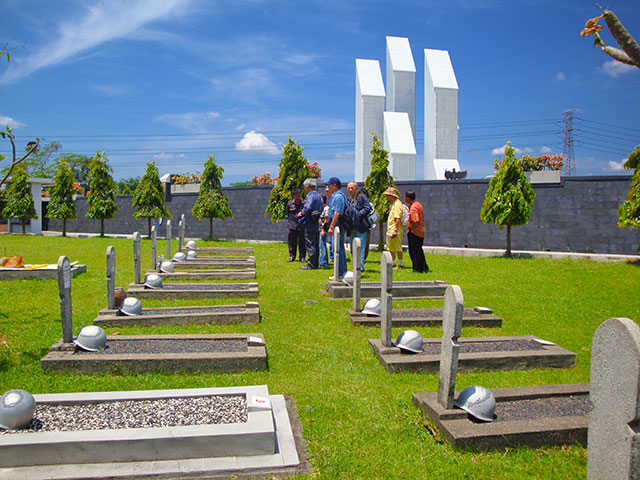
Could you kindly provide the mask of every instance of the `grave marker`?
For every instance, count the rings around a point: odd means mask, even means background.
[[[166,225],[166,239],[167,243],[166,258],[167,260],[171,260],[171,236],[172,232],[171,225],[171,220],[167,220]]]
[[[446,290],[444,299],[443,320],[443,333],[440,358],[440,368],[438,392],[437,399],[441,406],[447,409],[453,409],[456,376],[458,368],[458,358],[460,346],[458,340],[461,334],[463,311],[464,313],[464,299],[460,287],[456,285],[449,285]]]
[[[106,252],[106,259],[107,281],[107,309],[115,309],[115,271],[116,267],[115,260],[115,250],[113,246],[108,246]]]
[[[157,269],[157,231],[158,225],[153,225],[155,226],[152,226],[151,234],[152,254],[152,265],[151,269]]]
[[[383,252],[381,259],[381,342],[386,347],[392,346],[391,339],[392,317],[392,306],[393,262],[390,252]]]
[[[334,228],[333,241],[333,248],[334,256],[333,254],[334,270],[334,282],[340,282],[339,273],[339,257],[340,243],[339,245],[340,239],[340,228],[337,224]]]
[[[141,238],[139,232],[134,232],[133,237],[133,246],[134,268],[134,283],[138,284],[142,283],[141,280]]]
[[[601,479],[616,480],[640,478],[640,327],[628,318],[613,318],[604,322],[595,332],[592,345],[590,399],[593,407],[588,416],[588,448],[587,479],[592,480]]]
[[[64,343],[71,343],[73,339],[72,320],[71,286],[71,268],[69,260],[66,256],[60,256],[58,262],[58,282],[60,302],[61,320]]]
[[[186,225],[185,224],[185,217],[182,213],[181,218],[181,219],[179,223],[179,242],[178,251],[182,251],[182,250],[184,246],[184,237]]]
[[[353,240],[353,251],[352,253],[354,269],[353,270],[354,275],[353,280],[353,308],[356,312],[360,311],[361,289],[360,291],[361,275],[361,267],[360,263],[361,255],[361,247],[362,249],[360,238],[356,237]]]

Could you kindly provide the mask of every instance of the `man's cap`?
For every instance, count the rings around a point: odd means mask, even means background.
[[[341,188],[341,182],[339,178],[335,177],[331,177],[326,183],[325,181],[325,185],[331,185],[331,184],[335,185],[339,188]]]
[[[399,195],[399,193],[397,189],[393,187],[388,187],[383,194],[384,195],[389,195],[393,196],[398,199],[400,198]]]

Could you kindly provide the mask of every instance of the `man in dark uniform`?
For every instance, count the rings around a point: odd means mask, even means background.
[[[299,218],[298,214],[302,211],[304,204],[302,200],[300,189],[295,189],[292,191],[293,199],[287,203],[288,221],[288,237],[289,257],[288,262],[293,262],[296,257],[296,251],[299,251],[299,260],[304,262],[306,252],[304,242],[304,231],[303,226],[299,224],[298,219]]]
[[[316,190],[317,184],[314,178],[309,178],[304,181],[303,185],[307,194],[302,212],[298,214],[300,219],[304,218],[304,233],[308,262],[307,264],[300,267],[302,269],[317,269],[319,258],[319,220],[323,207],[323,200]]]

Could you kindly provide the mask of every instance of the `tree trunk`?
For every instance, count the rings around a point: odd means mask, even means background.
[[[149,217],[147,218],[148,222],[148,238],[151,238],[151,217]]]
[[[209,217],[210,222],[209,231],[209,238],[212,239],[213,239],[212,228],[212,220],[214,219],[210,218]]]
[[[27,219],[23,218],[21,219],[22,233],[24,236],[26,233],[26,220]]]
[[[62,236],[65,237],[66,237],[66,219],[63,219],[63,227]]]
[[[380,228],[379,233],[378,251],[380,251],[380,252],[384,251],[386,237],[385,224],[386,223],[380,222],[379,225]]]
[[[511,228],[508,224],[507,226],[507,243],[506,256],[511,256]]]
[[[104,219],[100,219],[101,223],[100,232],[100,237],[104,237]]]

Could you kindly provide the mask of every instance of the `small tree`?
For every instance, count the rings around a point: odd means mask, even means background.
[[[116,197],[116,187],[114,179],[111,175],[112,169],[108,164],[108,159],[104,151],[98,152],[91,162],[91,168],[88,179],[89,189],[87,200],[89,207],[86,217],[92,219],[99,219],[101,223],[100,228],[100,236],[104,237],[104,220],[112,218],[117,210]]]
[[[33,197],[25,169],[21,166],[18,166],[13,169],[13,174],[6,195],[7,197],[5,206],[2,212],[3,216],[8,219],[21,219],[22,227],[22,234],[26,233],[26,220],[32,218],[38,218],[35,209]]]
[[[632,178],[631,188],[627,196],[626,200],[620,207],[618,211],[618,226],[622,228],[630,227],[631,228],[640,228],[640,145],[638,145],[634,151],[629,155],[627,160],[624,165],[624,169],[634,170]]]
[[[67,219],[72,219],[76,218],[77,214],[75,202],[73,198],[74,189],[73,185],[75,181],[71,170],[68,165],[64,160],[59,160],[57,167],[57,171],[55,175],[53,188],[51,190],[51,198],[47,210],[47,217],[54,219],[63,219],[63,227],[62,236],[66,237],[66,223]]]
[[[389,213],[390,205],[383,193],[390,186],[396,187],[388,169],[389,163],[388,156],[388,152],[381,147],[381,143],[374,132],[372,135],[372,147],[371,152],[372,156],[371,163],[371,170],[365,181],[365,188],[369,194],[369,198],[380,218],[380,236],[378,248],[381,252],[384,248],[384,225]]]
[[[205,164],[198,197],[192,210],[193,215],[200,220],[207,217],[209,220],[209,238],[213,238],[212,224],[212,220],[216,218],[224,220],[229,217],[233,218],[228,199],[223,193],[221,182],[224,170],[221,166],[217,166],[215,162],[215,156],[211,154]]]
[[[289,136],[288,142],[283,148],[283,156],[279,164],[279,174],[275,185],[272,190],[264,216],[270,215],[272,222],[278,223],[279,220],[287,218],[286,205],[292,198],[291,190],[301,188],[305,179],[313,176],[313,172],[307,161],[302,155],[304,148],[299,145]]]
[[[511,227],[528,223],[531,213],[531,207],[535,194],[523,171],[520,160],[514,154],[515,150],[508,141],[505,147],[505,156],[494,176],[490,181],[480,213],[481,220],[485,223],[495,223],[502,231],[505,225],[507,229],[507,244],[506,255],[511,255]]]
[[[8,125],[4,131],[0,130],[0,137],[9,139],[12,150],[12,155],[11,162],[7,167],[3,169],[0,175],[0,188],[12,174],[14,168],[28,159],[32,155],[38,152],[40,139],[27,143],[25,150],[25,154],[19,157],[17,153],[15,142],[15,137],[12,132],[13,131]],[[5,159],[4,155],[0,154],[0,163]]]
[[[162,181],[161,183],[158,170],[153,161],[148,163],[145,173],[135,190],[132,200],[132,206],[134,210],[133,217],[137,219],[142,218],[147,218],[148,222],[148,236],[151,237],[151,219],[156,218],[165,217],[170,219],[172,217],[164,202]]]

